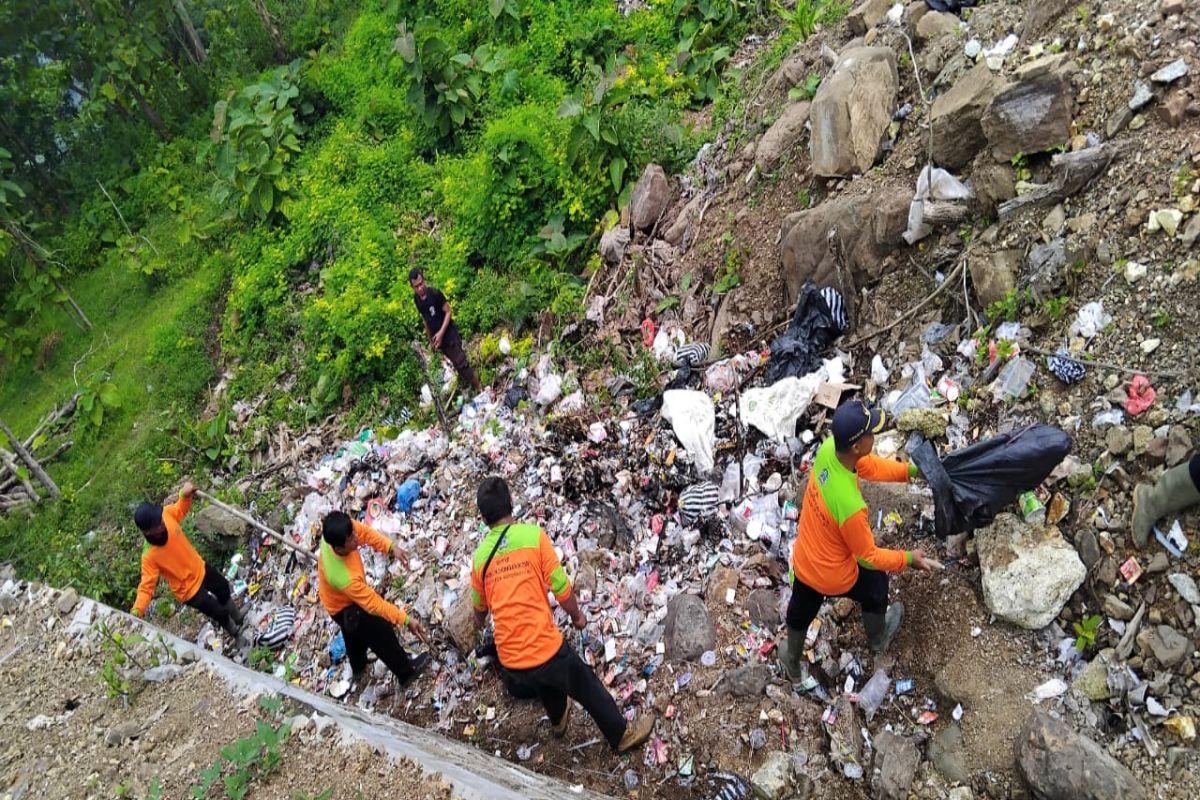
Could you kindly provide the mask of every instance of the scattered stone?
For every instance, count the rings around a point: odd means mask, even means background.
[[[656,224],[665,209],[670,198],[670,185],[663,168],[656,164],[648,164],[635,185],[630,201],[631,221],[634,227],[639,230],[649,230]]]
[[[446,613],[443,628],[452,643],[462,656],[469,656],[474,650],[477,638],[477,631],[474,620],[474,614],[469,592],[464,591],[460,593]]]
[[[1076,535],[1076,547],[1079,553],[1081,559],[1086,569],[1091,570],[1100,559],[1101,555],[1095,533],[1089,529],[1085,529]]]
[[[1108,668],[1112,661],[1113,649],[1107,649],[1097,654],[1072,681],[1072,687],[1085,695],[1089,700],[1098,701],[1106,700],[1113,694],[1108,682]]]
[[[977,533],[976,540],[981,569],[984,599],[989,610],[1001,619],[1028,629],[1041,629],[1056,618],[1066,602],[1086,577],[1086,570],[1074,548],[1066,542],[1056,526],[1029,526],[1012,513],[1002,513],[991,525]]]
[[[1178,127],[1183,123],[1187,115],[1188,97],[1184,91],[1177,90],[1169,93],[1165,100],[1158,107],[1159,118],[1169,127]]]
[[[1185,247],[1190,248],[1194,245],[1197,240],[1200,240],[1200,213],[1192,215],[1180,236],[1180,240]]]
[[[1016,286],[1016,279],[1022,258],[1022,251],[1018,249],[996,251],[985,258],[968,258],[968,265],[975,294],[980,303],[985,307],[1005,299]]]
[[[937,769],[948,781],[956,783],[968,783],[970,778],[966,763],[966,752],[962,732],[958,724],[951,724],[934,737],[929,746],[928,753],[929,758]]]
[[[989,214],[995,211],[1001,202],[1013,199],[1016,195],[1014,173],[1011,165],[994,163],[990,159],[984,163],[978,157],[971,168],[971,183],[976,193],[976,201],[984,213]]]
[[[1048,524],[1056,525],[1066,517],[1070,510],[1071,505],[1066,496],[1061,493],[1055,492],[1047,506],[1046,520]]]
[[[727,694],[740,698],[757,697],[763,693],[771,675],[770,669],[765,663],[738,668],[728,672],[724,675],[720,689],[720,694]]]
[[[931,11],[920,18],[915,27],[918,39],[925,42],[936,40],[947,34],[957,33],[961,22],[956,15],[945,12]]]
[[[779,600],[775,592],[769,589],[761,588],[751,592],[747,599],[746,604],[751,621],[755,624],[770,628],[777,627],[782,621],[782,616],[779,609]]]
[[[1135,284],[1146,276],[1148,269],[1146,265],[1140,262],[1130,260],[1126,264],[1124,274],[1126,281],[1131,285]]]
[[[1160,624],[1151,630],[1147,639],[1148,646],[1157,661],[1168,669],[1177,665],[1191,652],[1192,648],[1188,639],[1169,626]]]
[[[1147,445],[1146,452],[1146,458],[1153,464],[1160,464],[1165,462],[1167,453],[1168,443],[1167,437],[1156,437]]]
[[[1191,576],[1181,573],[1174,573],[1168,576],[1168,580],[1172,586],[1189,605],[1200,605],[1200,591],[1195,580]]]
[[[78,593],[72,586],[63,591],[57,600],[55,605],[57,612],[61,615],[65,615],[71,613],[79,602],[79,597]]]
[[[778,751],[773,751],[766,756],[762,765],[752,776],[751,783],[757,795],[765,800],[781,800],[786,796],[792,782],[792,760],[789,754]]]
[[[1019,68],[1014,78],[998,92],[980,121],[995,160],[1008,161],[1019,153],[1036,153],[1069,141],[1073,116],[1074,92],[1069,74],[1069,62],[1066,54],[1057,54],[1038,59]]]
[[[843,620],[848,619],[853,612],[856,606],[855,602],[848,598],[843,597],[835,600],[833,604],[833,612],[835,617],[839,620]]]
[[[14,613],[20,604],[16,596],[8,592],[0,593],[0,613],[9,614]]]
[[[1128,428],[1120,425],[1114,425],[1108,429],[1105,435],[1105,441],[1108,451],[1114,455],[1119,456],[1123,455],[1131,449],[1133,440],[1132,435]]]
[[[1105,598],[1103,604],[1103,610],[1106,616],[1123,621],[1131,620],[1134,614],[1134,609],[1115,595],[1110,593]]]
[[[1151,212],[1147,219],[1146,227],[1149,232],[1154,232],[1161,230],[1169,237],[1173,238],[1176,234],[1183,221],[1183,213],[1178,209],[1169,208],[1165,209],[1157,209]]]
[[[880,143],[891,122],[899,86],[895,51],[887,47],[861,47],[849,49],[839,57],[830,76],[821,83],[811,107],[811,142],[813,174],[822,177],[837,177],[866,172],[874,163],[880,148]]]
[[[795,147],[804,134],[810,115],[811,105],[807,102],[797,102],[789,105],[780,116],[762,136],[755,153],[755,163],[761,173],[767,173],[773,170]]]
[[[1169,467],[1175,466],[1188,459],[1192,451],[1192,440],[1186,428],[1182,425],[1173,425],[1168,434],[1168,442],[1166,452],[1166,462]]]
[[[987,142],[980,120],[995,95],[999,81],[984,63],[975,67],[958,80],[950,90],[938,96],[933,104],[930,119],[933,127],[934,149],[934,161],[948,169],[957,170],[968,164]]]
[[[906,800],[913,780],[921,761],[920,753],[911,738],[896,735],[886,730],[876,735],[874,742],[875,747],[874,766],[879,773],[874,785],[875,795],[883,800]]]
[[[249,526],[244,520],[228,511],[215,505],[210,504],[201,509],[194,517],[194,524],[197,531],[202,534],[241,541],[245,537]]]
[[[736,590],[739,584],[739,576],[737,571],[728,567],[717,567],[710,574],[705,584],[704,591],[705,597],[714,602],[724,603],[730,589]]]
[[[1075,732],[1062,722],[1039,710],[1034,710],[1024,725],[1016,743],[1017,768],[1019,773],[1036,798],[1044,800],[1109,800],[1116,798],[1127,800],[1146,800],[1146,791],[1132,774],[1094,741]]]
[[[1132,446],[1134,455],[1144,455],[1154,436],[1153,429],[1146,425],[1135,425],[1132,430]],[[1147,340],[1142,343],[1142,350],[1148,354],[1152,352],[1157,348],[1158,344],[1155,340]],[[1156,342],[1153,347],[1147,348],[1147,342]]]
[[[335,725],[335,720],[331,717],[317,713],[314,713],[311,719],[317,736],[322,736],[328,728]]]
[[[947,800],[974,800],[974,796],[972,791],[969,787],[963,786],[953,788],[949,791]]]
[[[665,639],[666,655],[673,660],[695,660],[705,651],[713,649],[716,644],[716,634],[703,600],[697,594],[679,593],[668,603],[665,624]]]
[[[116,747],[128,740],[138,738],[141,733],[141,723],[132,720],[120,723],[106,732],[105,741],[109,747]]]
[[[891,6],[891,0],[865,0],[861,4],[852,9],[846,17],[851,31],[856,36],[862,36],[870,29],[875,27],[884,21]]]
[[[616,225],[602,234],[599,248],[601,256],[608,265],[613,266],[618,264],[622,261],[630,240],[630,232],[624,225]]]
[[[1166,553],[1161,551],[1154,554],[1145,568],[1145,572],[1152,574],[1159,574],[1167,571],[1170,567],[1170,562]]]
[[[1134,94],[1127,103],[1129,111],[1137,112],[1150,103],[1153,99],[1153,93],[1149,85],[1140,81],[1135,86]]]
[[[1176,15],[1182,14],[1186,7],[1185,0],[1162,0],[1160,7],[1160,13],[1164,18]]]
[[[147,682],[156,683],[165,683],[173,679],[183,672],[183,668],[177,664],[166,664],[146,669],[143,673],[143,677]]]
[[[1183,58],[1179,58],[1153,73],[1150,78],[1153,83],[1168,84],[1188,75],[1190,71],[1186,62]]]

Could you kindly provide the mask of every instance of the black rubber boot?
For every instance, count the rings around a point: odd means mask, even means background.
[[[1135,488],[1133,506],[1132,533],[1137,547],[1143,547],[1148,543],[1153,524],[1161,518],[1200,502],[1200,493],[1191,477],[1188,463],[1184,462],[1168,470],[1152,485],[1140,484]]]
[[[804,679],[803,662],[803,653],[806,637],[806,633],[790,627],[787,630],[787,637],[783,647],[779,651],[779,660],[784,676],[795,683]]]
[[[903,620],[904,612],[903,603],[897,602],[888,607],[886,614],[874,613],[863,613],[862,617],[868,643],[873,654],[877,656],[884,653],[900,629]]]

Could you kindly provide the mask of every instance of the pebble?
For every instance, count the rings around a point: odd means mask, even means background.
[[[1174,573],[1168,576],[1168,580],[1170,583],[1185,601],[1191,605],[1200,605],[1200,588],[1198,588],[1196,582],[1191,576],[1181,573]]]
[[[1183,58],[1179,58],[1155,72],[1151,76],[1151,81],[1156,83],[1169,84],[1189,74],[1189,67]]]
[[[1134,610],[1130,605],[1119,599],[1116,595],[1109,594],[1104,598],[1103,609],[1106,616],[1123,621],[1128,621],[1134,616]]]
[[[1146,276],[1147,272],[1147,266],[1137,261],[1128,261],[1125,267],[1124,276],[1127,282],[1131,285],[1135,284]]]
[[[1139,81],[1135,86],[1134,94],[1128,102],[1128,108],[1133,111],[1137,111],[1149,104],[1153,99],[1153,92],[1148,84]]]
[[[1153,353],[1162,344],[1161,339],[1155,338],[1144,340],[1140,345],[1141,350],[1147,355]]]

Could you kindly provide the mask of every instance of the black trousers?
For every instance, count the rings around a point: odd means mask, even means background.
[[[557,653],[542,665],[528,669],[505,669],[515,682],[536,691],[552,724],[561,719],[570,697],[579,702],[596,723],[614,751],[625,733],[627,723],[612,697],[594,672],[565,641]]]
[[[443,337],[440,352],[450,360],[459,376],[467,387],[473,387],[475,380],[475,373],[469,362],[463,346],[461,336],[455,325],[451,323]]]
[[[354,673],[360,673],[366,668],[368,649],[374,652],[398,679],[402,681],[408,678],[413,670],[408,655],[400,643],[393,625],[381,617],[369,613],[356,605],[352,605],[332,616],[342,631],[350,664]]]
[[[1192,480],[1198,491],[1200,491],[1200,454],[1192,456],[1189,461],[1189,473]]]
[[[231,588],[228,582],[221,572],[211,568],[205,561],[204,577],[200,588],[193,597],[185,602],[186,605],[195,609],[209,617],[222,627],[228,626],[230,621],[228,612],[224,608],[231,598]]]
[[[842,595],[856,601],[861,605],[863,613],[885,613],[888,605],[888,575],[884,572],[860,567],[856,581],[850,589]],[[787,610],[786,621],[789,628],[805,633],[817,614],[826,596],[802,582],[798,578],[794,578],[793,587]]]

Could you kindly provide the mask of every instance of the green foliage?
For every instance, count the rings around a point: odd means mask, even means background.
[[[1160,310],[1155,313],[1151,319],[1151,324],[1156,328],[1161,329],[1166,327],[1170,324],[1171,318],[1169,313],[1164,310]]]
[[[105,658],[97,679],[105,686],[107,698],[128,701],[135,693],[134,686],[128,676],[128,671],[132,666],[142,671],[175,659],[175,654],[161,634],[151,641],[141,634],[133,634],[121,631],[102,621],[96,627],[101,636],[101,648]]]
[[[1075,648],[1082,653],[1095,646],[1098,630],[1103,621],[1103,617],[1097,614],[1085,618],[1080,622],[1073,623],[1073,629],[1076,634]]]
[[[793,100],[813,100],[821,82],[821,75],[814,73],[810,73],[806,78],[804,83],[789,90],[789,98]]]
[[[1047,316],[1052,320],[1059,320],[1064,316],[1068,308],[1070,301],[1070,297],[1066,295],[1047,299],[1043,304],[1043,308]]]
[[[275,697],[262,697],[259,706],[273,722],[256,719],[254,732],[222,748],[220,757],[200,773],[200,780],[190,787],[190,796],[196,800],[212,797],[212,789],[219,786],[228,800],[243,800],[250,792],[255,782],[263,780],[280,765],[282,757],[281,749],[290,736],[290,724],[276,724],[282,708],[282,701]]]
[[[95,428],[99,428],[103,423],[106,410],[120,408],[121,400],[117,387],[109,375],[98,375],[86,384],[79,392],[77,406],[84,420]]]
[[[993,321],[1018,321],[1022,308],[1029,298],[1028,290],[1012,289],[1007,293],[1005,297],[990,304],[987,309],[988,318]]]

